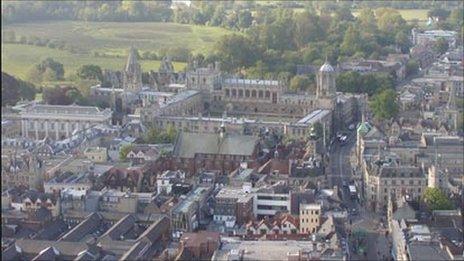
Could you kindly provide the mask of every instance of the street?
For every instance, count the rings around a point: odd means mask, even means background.
[[[355,130],[348,135],[349,139],[343,146],[339,141],[335,140],[331,145],[329,150],[330,156],[330,167],[331,173],[328,178],[330,186],[338,186],[341,192],[341,198],[344,208],[349,212],[349,220],[346,226],[347,230],[352,232],[360,229],[366,232],[367,251],[367,255],[360,256],[353,253],[353,246],[350,246],[350,260],[380,260],[390,258],[389,247],[389,240],[385,235],[385,229],[381,227],[380,216],[375,213],[369,211],[359,204],[358,200],[351,198],[348,188],[342,184],[348,185],[352,179],[353,170],[350,161],[350,154],[354,152],[356,141],[356,137]],[[357,185],[356,188],[359,194],[360,189]],[[354,208],[356,213],[351,213]]]

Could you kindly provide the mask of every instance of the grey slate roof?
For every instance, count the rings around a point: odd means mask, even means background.
[[[242,135],[226,135],[222,140],[218,134],[206,133],[186,133],[182,132],[178,136],[174,150],[174,155],[183,158],[193,158],[196,153],[205,154],[233,155],[250,156],[253,154],[256,145],[259,139],[258,137]]]
[[[86,236],[88,234],[94,232],[99,226],[102,220],[102,218],[100,214],[96,213],[91,213],[86,219],[81,222],[71,230],[60,238],[58,241],[67,241],[76,242],[80,240]]]

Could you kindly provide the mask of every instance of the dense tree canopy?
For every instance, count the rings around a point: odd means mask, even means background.
[[[381,90],[394,88],[394,82],[392,76],[388,74],[382,73],[377,73],[361,74],[357,72],[353,71],[350,71],[339,74],[336,80],[336,83],[338,91],[353,93],[366,93],[371,96],[377,93]]]
[[[81,105],[86,105],[86,101],[79,90],[75,87],[68,86],[64,87],[57,86],[50,88],[44,88],[43,93],[43,99],[47,104],[58,105],[69,105],[75,103]]]
[[[433,47],[436,52],[440,54],[442,54],[446,52],[448,50],[449,46],[448,42],[443,38],[439,38],[435,43]]]
[[[134,147],[134,145],[130,144],[126,145],[124,145],[120,148],[119,153],[119,159],[123,161],[125,161],[127,159],[127,155]]]
[[[376,119],[381,120],[387,120],[396,117],[398,110],[397,95],[395,91],[391,89],[385,89],[380,92],[374,96],[370,103],[370,107]]]
[[[424,202],[426,203],[431,210],[450,210],[454,209],[452,202],[449,199],[439,188],[426,188],[426,189],[423,195]]]
[[[149,144],[164,143],[170,143],[174,142],[175,138],[176,138],[177,132],[174,126],[173,125],[169,125],[166,130],[162,130],[155,128],[150,128],[145,135],[143,140],[144,142]]]
[[[308,77],[304,76],[297,75],[292,78],[290,82],[289,89],[296,92],[299,91],[307,91],[310,85],[310,80]]]
[[[63,64],[60,63],[56,61],[51,58],[47,58],[40,63],[34,66],[29,73],[29,79],[33,82],[50,81],[63,80],[64,76],[64,69]]]
[[[103,75],[100,66],[96,65],[82,65],[77,71],[77,73],[76,73],[79,78],[85,80],[97,80],[102,81],[103,79]]]
[[[223,65],[223,69],[227,71],[232,71],[239,68],[252,66],[256,61],[257,50],[250,40],[246,37],[241,35],[235,34],[223,36],[220,40],[216,45],[216,49],[220,60]]]
[[[15,105],[20,99],[31,100],[35,99],[36,90],[34,85],[16,78],[6,73],[2,72],[1,75],[2,101],[2,105]]]

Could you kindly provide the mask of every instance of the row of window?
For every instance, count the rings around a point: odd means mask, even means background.
[[[56,123],[58,125],[60,130],[64,131],[66,127],[66,123],[60,123],[51,122],[48,126],[51,130],[55,130]],[[71,123],[71,130],[76,129],[77,125],[77,123]],[[44,122],[40,122],[40,129],[44,130],[45,128],[45,124]],[[29,128],[33,129],[35,126],[34,122],[29,122]],[[88,128],[89,127],[89,123],[86,123],[86,127]]]
[[[420,186],[421,184],[422,186],[422,182],[421,180],[417,180],[417,182],[413,182],[415,181],[411,179],[408,183],[412,186],[415,183]],[[395,180],[391,180],[391,185],[395,186],[396,185],[397,185],[397,181]],[[400,184],[401,185],[405,185],[406,181],[404,180],[400,180],[399,184],[398,185]],[[384,180],[384,185],[388,185],[388,180]]]
[[[319,215],[319,210],[302,210],[301,214],[308,214],[315,215]]]
[[[318,223],[318,219],[316,218],[317,219],[310,218],[312,219],[305,218],[307,219],[302,218],[301,221],[302,223]],[[306,222],[305,221],[306,219]]]
[[[228,97],[236,97],[243,98],[241,97],[252,98],[261,98],[270,99],[271,95],[271,93],[270,91],[266,91],[260,90],[259,91],[253,90],[244,90],[246,91],[239,89],[238,91],[234,89],[230,90],[229,89],[225,89],[225,96]],[[273,91],[272,95],[275,96],[278,94],[274,92]]]

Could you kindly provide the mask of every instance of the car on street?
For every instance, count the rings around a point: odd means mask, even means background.
[[[351,123],[348,127],[349,130],[351,131],[355,129],[355,124],[353,123],[352,125]]]
[[[350,214],[351,212],[351,215],[355,216],[356,214],[357,216],[358,212],[356,208],[352,208],[354,209],[351,209]]]

